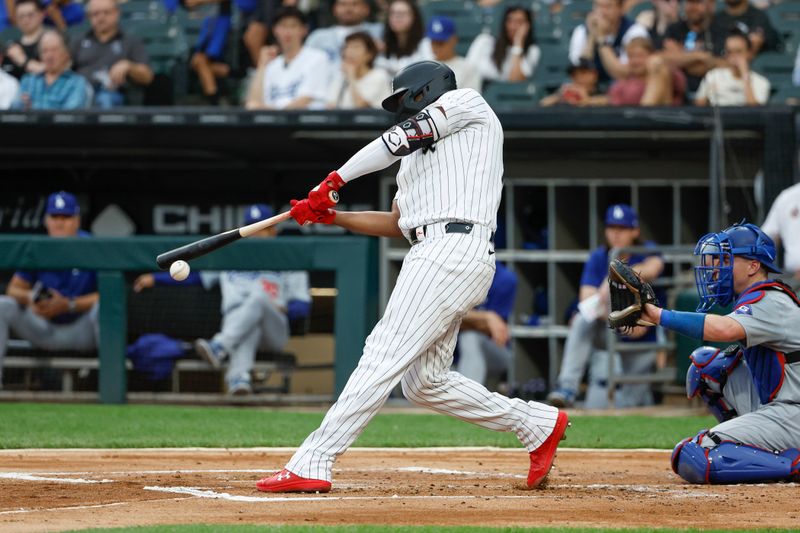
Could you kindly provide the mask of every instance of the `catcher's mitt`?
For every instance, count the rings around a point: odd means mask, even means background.
[[[611,311],[608,317],[609,327],[619,330],[623,333],[636,326],[653,326],[654,324],[641,319],[642,309],[645,303],[659,305],[658,301],[651,286],[640,278],[638,274],[628,265],[622,261],[614,259],[609,266],[609,282]]]

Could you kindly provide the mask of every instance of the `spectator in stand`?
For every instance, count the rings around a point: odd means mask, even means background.
[[[471,44],[467,54],[467,61],[479,67],[483,82],[490,81],[502,81],[517,82],[524,81],[532,77],[540,59],[541,52],[535,41],[533,30],[533,17],[530,11],[520,6],[510,6],[505,10],[500,35],[496,38],[490,34],[483,33],[475,38]]]
[[[380,109],[382,101],[391,93],[391,80],[389,76],[384,70],[373,67],[378,52],[376,44],[370,35],[365,32],[356,32],[346,37],[342,55],[342,60],[340,70],[334,77],[328,97],[328,109],[364,109],[369,108]]]
[[[15,7],[15,16],[16,24],[22,34],[20,38],[9,45],[6,51],[6,56],[3,62],[4,67],[9,67],[9,73],[20,79],[25,73],[41,73],[44,67],[39,58],[39,42],[45,30],[44,25],[44,12],[37,0],[19,0]]]
[[[153,72],[148,64],[148,58],[143,44],[139,39],[120,30],[119,25],[120,14],[116,0],[88,0],[87,11],[91,26],[89,31],[72,42],[73,68],[87,79],[94,89],[94,106],[108,108],[124,105],[126,89],[129,83],[142,87],[149,85],[153,79]]]
[[[648,37],[647,29],[623,15],[622,0],[593,0],[593,10],[588,14],[585,22],[574,29],[570,40],[569,51],[569,59],[572,64],[577,64],[581,58],[593,61],[598,71],[601,85],[607,84],[613,79],[625,79],[628,75],[626,46],[634,37]]]
[[[681,68],[687,80],[686,100],[693,102],[698,88],[703,77],[710,70],[724,62],[721,58],[715,58],[709,28],[712,20],[714,7],[713,3],[706,0],[683,0],[683,18],[668,28],[664,36],[662,57],[671,68]]]
[[[554,93],[543,98],[539,105],[545,107],[557,105],[588,106],[593,105],[607,105],[608,101],[606,96],[597,94],[598,78],[598,73],[594,63],[582,58],[577,65],[571,65],[566,69],[571,81],[564,84]]]
[[[271,26],[275,14],[279,8],[283,6],[290,7],[292,6],[300,8],[298,0],[258,0],[255,5],[255,9],[246,25],[246,29],[242,38],[243,43],[248,51],[253,65],[257,65],[261,48],[266,45],[270,36],[269,30]]]
[[[92,89],[82,76],[69,69],[71,60],[64,37],[56,31],[48,30],[41,38],[39,48],[39,54],[45,70],[38,74],[27,74],[21,79],[19,95],[13,105],[15,109],[54,110],[84,109],[90,106]]]
[[[204,19],[198,40],[193,49],[190,65],[197,75],[203,94],[211,105],[217,105],[219,101],[219,92],[217,79],[227,78],[230,73],[230,68],[225,61],[224,57],[232,23],[232,2],[223,0],[219,4],[217,13]],[[186,0],[185,5],[189,8],[199,5],[202,0]]]
[[[414,0],[390,0],[388,10],[388,17],[383,29],[384,49],[378,57],[375,65],[386,70],[391,77],[406,66],[419,61],[433,59],[430,41],[424,37],[424,25],[419,8]]]
[[[0,296],[0,388],[2,388],[2,363],[6,350],[10,330],[21,338],[30,342],[36,347],[45,351],[68,350],[90,351],[96,348],[98,336],[98,305],[99,299],[95,272],[72,269],[63,271],[19,271],[14,274],[7,287],[5,296]],[[48,196],[45,220],[48,235],[53,238],[90,237],[88,233],[80,230],[80,211],[76,198],[70,193],[61,191]]]
[[[19,81],[13,76],[0,68],[0,110],[4,110],[9,109],[16,98],[19,91]],[[2,50],[0,47],[0,61],[3,60]]]
[[[279,48],[273,46],[263,47],[257,70],[251,82],[246,103],[247,109],[325,109],[328,85],[330,79],[329,62],[326,55],[322,51],[302,45],[308,30],[303,13],[296,8],[289,7],[278,10],[272,30],[278,42]]]
[[[510,337],[508,324],[513,308],[516,294],[517,280],[516,275],[499,262],[485,301],[464,316],[458,336],[457,347],[459,356],[456,371],[466,377],[496,390],[497,381],[508,371],[512,358],[508,345]]]
[[[203,285],[208,287],[219,282],[222,295],[222,312],[223,316],[221,330],[211,339],[196,339],[195,346],[197,353],[214,367],[218,368],[228,359],[229,364],[226,374],[227,392],[234,395],[245,395],[252,392],[251,371],[259,348],[271,351],[281,351],[289,339],[289,320],[308,318],[311,307],[308,273],[300,271],[275,272],[271,271],[250,272],[242,271],[226,271],[219,273],[192,273],[184,282],[175,282],[164,272],[139,276],[134,283],[134,291],[139,291],[158,285]],[[244,224],[250,224],[273,216],[272,208],[262,204],[255,204],[245,211]],[[277,233],[276,226],[263,230],[252,237],[272,239]]]
[[[46,14],[46,25],[53,26],[61,32],[65,31],[68,27],[78,25],[84,22],[85,18],[83,4],[69,0],[43,0],[42,6]]]
[[[330,27],[317,29],[309,35],[306,46],[312,48],[321,50],[327,54],[329,60],[334,66],[338,66],[345,38],[349,34],[361,31],[365,31],[378,41],[383,37],[382,24],[367,22],[370,14],[370,8],[367,0],[335,0],[333,7],[333,14],[337,24]]]
[[[653,45],[649,39],[643,37],[639,37],[631,40],[626,47],[628,74],[626,78],[615,81],[611,86],[608,93],[608,100],[611,105],[622,106],[660,106],[681,105],[684,100],[686,81],[682,72],[678,70],[671,70],[661,57],[654,54]]]
[[[771,207],[764,223],[760,228],[777,243],[781,243],[784,251],[783,270],[788,279],[784,280],[796,290],[800,288],[800,184],[796,184],[782,191],[775,200]]]
[[[781,43],[781,37],[770,21],[765,12],[750,4],[748,0],[724,0],[724,8],[715,14],[711,27],[711,32],[715,55],[722,56],[725,50],[728,36],[734,28],[748,36],[751,43],[753,57],[764,51],[777,51]]]
[[[653,9],[643,10],[636,18],[636,22],[644,27],[648,30],[649,36],[655,50],[660,50],[663,46],[663,41],[667,28],[679,20],[679,0],[652,0]]]
[[[477,66],[463,57],[456,54],[458,39],[455,22],[451,18],[444,16],[434,16],[429,23],[426,32],[426,37],[429,39],[434,59],[448,66],[455,73],[458,89],[471,88],[481,92],[482,84],[480,72]]]
[[[654,248],[653,253],[637,254],[622,254],[618,257],[628,262],[645,281],[652,281],[660,275],[664,267],[664,261],[655,249],[655,243],[640,239],[638,215],[632,207],[626,204],[614,204],[607,209],[605,220],[605,244],[592,251],[584,267],[580,282],[578,311],[571,320],[556,388],[547,397],[548,402],[557,407],[568,407],[574,404],[587,362],[590,366],[589,387],[586,395],[585,408],[607,408],[608,353],[605,346],[607,326],[606,319],[608,312],[608,276],[609,254],[611,250],[639,246]],[[657,351],[649,349],[622,352],[620,361],[614,365],[626,375],[646,374],[651,371],[657,359]],[[653,403],[652,393],[648,384],[623,384],[614,395],[616,407],[629,407],[649,405]],[[622,342],[654,342],[656,338],[655,327],[635,327]]]
[[[725,41],[725,60],[727,65],[710,70],[703,79],[697,92],[695,104],[699,106],[745,106],[764,105],[768,102],[770,95],[770,82],[763,76],[750,70],[750,62],[753,56],[753,49],[748,35],[738,30],[733,30]]]

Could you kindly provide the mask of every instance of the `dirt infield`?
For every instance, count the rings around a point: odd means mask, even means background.
[[[686,485],[669,470],[667,452],[561,450],[546,490],[523,491],[528,456],[521,450],[477,449],[394,449],[388,450],[352,449],[337,462],[333,492],[326,495],[268,495],[255,491],[254,481],[283,465],[291,450],[181,450],[17,450],[0,452],[0,530],[6,532],[56,531],[88,527],[188,523],[343,524],[347,523],[510,526],[707,527],[721,528],[790,527],[798,524],[796,484],[710,487]]]

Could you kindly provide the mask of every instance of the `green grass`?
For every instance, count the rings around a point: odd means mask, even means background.
[[[322,420],[323,412],[316,413],[244,408],[129,405],[125,406],[5,403],[0,405],[0,448],[43,448],[206,447],[297,446]],[[574,416],[564,444],[570,447],[605,448],[672,448],[677,441],[715,423],[712,417],[588,416]],[[452,446],[484,446],[517,447],[519,443],[513,434],[492,432],[443,415],[429,414],[379,414],[356,441],[355,446],[385,447]]]
[[[473,527],[411,526],[395,526],[373,525],[347,526],[278,526],[232,525],[208,525],[152,526],[128,528],[80,530],[84,533],[252,533],[268,531],[283,533],[428,533],[618,533],[690,533],[700,531],[704,533],[724,533],[730,530],[710,530],[657,528],[608,529],[604,528],[529,528],[509,527],[505,528]],[[790,531],[773,529],[751,530],[736,530],[737,533],[774,531]]]

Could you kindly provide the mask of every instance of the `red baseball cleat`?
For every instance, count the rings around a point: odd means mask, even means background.
[[[541,486],[546,479],[553,464],[559,442],[564,439],[564,435],[569,423],[567,414],[563,411],[559,411],[554,429],[548,438],[542,443],[540,447],[530,453],[530,460],[531,460],[527,483],[528,488],[532,489]]]
[[[278,492],[282,493],[291,492],[312,492],[325,493],[330,491],[331,487],[331,482],[320,480],[303,478],[285,469],[284,469],[272,476],[259,480],[256,484],[257,490],[265,492]]]

